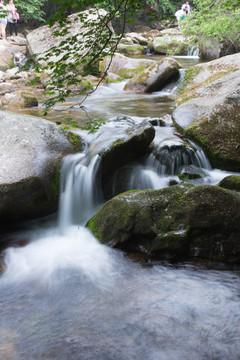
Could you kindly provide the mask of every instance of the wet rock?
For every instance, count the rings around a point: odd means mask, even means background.
[[[56,210],[58,204],[60,173],[60,166],[62,159],[65,155],[78,151],[84,146],[81,138],[77,135],[67,131],[46,120],[31,116],[13,113],[5,111],[0,111],[1,142],[0,143],[0,223],[18,221],[47,215]]]
[[[135,160],[139,158],[144,155],[147,151],[151,142],[154,139],[155,133],[154,127],[147,121],[143,121],[143,122],[130,128],[125,131],[124,135],[113,142],[105,149],[100,153],[101,157],[101,166],[100,168],[103,190],[107,184],[108,184],[109,180],[116,170],[130,162]]]
[[[162,88],[170,82],[175,79],[179,76],[179,72],[180,64],[176,60],[169,58],[165,58],[158,61],[154,64],[145,69],[139,74],[133,78],[129,80],[129,82],[125,85],[124,90],[130,91],[141,92],[152,92],[161,90]]]
[[[114,73],[123,78],[124,79],[128,79],[133,77],[151,65],[152,65],[156,62],[154,60],[146,59],[134,59],[127,57],[122,54],[117,54],[117,53],[112,57],[114,58],[109,57],[105,57],[103,61],[100,63],[99,68],[102,73],[106,71],[110,73]]]
[[[152,46],[155,53],[166,55],[170,53],[173,55],[187,55],[188,48],[189,42],[178,29],[171,29],[161,30],[158,37],[154,37],[152,42]]]
[[[100,241],[113,247],[120,248],[127,252],[142,252],[146,255],[160,259],[170,259],[203,258],[228,261],[240,261],[240,244],[239,240],[240,222],[240,199],[233,192],[212,186],[194,186],[190,184],[178,185],[158,190],[148,190],[127,192],[119,195],[108,201],[88,223],[87,226]]]
[[[240,54],[235,54],[207,63],[201,64],[187,70],[185,80],[182,87],[181,92],[176,101],[177,105],[179,105],[173,113],[173,119],[176,127],[188,137],[197,143],[204,149],[207,154],[209,159],[214,167],[232,171],[240,171],[240,145],[239,141],[240,123]]]
[[[238,192],[240,192],[240,176],[235,175],[231,175],[224,178],[219,182],[218,186],[219,186],[226,189],[234,190]]]
[[[190,166],[185,166],[183,167],[178,175],[179,179],[183,181],[185,181],[202,178],[206,176],[206,175],[203,170],[192,165],[188,165]]]
[[[38,100],[36,96],[32,93],[28,91],[23,91],[19,90],[19,91],[8,93],[5,94],[2,99],[2,104],[8,106],[12,108],[27,108],[34,107],[38,106]]]
[[[123,79],[117,75],[113,73],[108,73],[107,77],[106,78],[106,82],[109,83],[115,82],[119,82],[123,81]]]
[[[145,47],[139,44],[133,44],[131,45],[120,43],[117,48],[120,53],[127,55],[143,55],[145,52]]]
[[[216,39],[212,38],[204,38],[199,41],[199,45],[201,57],[202,60],[209,61],[223,57],[229,55],[234,54],[237,52],[234,43],[231,43],[226,41],[220,42]]]

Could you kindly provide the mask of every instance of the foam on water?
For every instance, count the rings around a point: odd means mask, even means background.
[[[97,286],[102,287],[107,287],[114,273],[113,258],[110,254],[112,250],[100,244],[90,232],[85,227],[69,226],[63,235],[58,235],[58,228],[53,235],[53,228],[35,241],[24,247],[18,248],[9,248],[6,252],[5,260],[6,266],[6,271],[2,279],[3,282],[19,284],[29,283],[33,283],[38,287],[39,285],[49,288],[57,286],[64,286],[64,277],[59,276],[59,270],[77,270],[81,276],[85,277],[91,281]]]

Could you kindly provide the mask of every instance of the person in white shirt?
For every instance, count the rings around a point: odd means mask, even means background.
[[[187,15],[189,15],[191,10],[190,8],[189,1],[186,1],[182,6],[182,10],[185,10]]]
[[[16,37],[18,34],[18,29],[17,25],[16,12],[17,10],[14,5],[13,0],[9,0],[8,4],[6,5],[8,13],[8,20],[10,36],[12,36],[13,32],[13,28],[15,33]]]
[[[186,13],[185,9],[180,9],[176,11],[175,15],[177,19],[178,23],[179,26],[180,24],[180,20],[182,20],[186,17]]]

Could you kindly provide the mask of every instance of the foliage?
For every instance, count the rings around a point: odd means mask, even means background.
[[[15,7],[17,8],[19,15],[20,13],[20,18],[24,18],[25,21],[32,19],[40,21],[44,21],[44,15],[45,15],[44,11],[44,7],[46,3],[47,0],[23,0],[25,1],[19,0],[14,0]]]
[[[198,39],[201,38],[214,38],[221,42],[225,42],[235,48],[236,52],[240,50],[240,0],[193,0],[194,6],[195,7],[190,16],[186,18],[184,32],[188,35],[194,36]]]
[[[156,4],[165,12],[173,12],[180,1],[160,0],[147,0],[146,3],[142,0],[55,0],[56,5],[55,12],[49,21],[49,24],[56,39],[55,45],[43,54],[35,54],[38,61],[35,67],[36,74],[45,71],[50,75],[50,79],[47,83],[47,91],[48,99],[45,103],[45,107],[44,114],[57,103],[64,102],[72,93],[71,89],[79,85],[79,75],[101,75],[97,87],[106,75],[111,62],[103,74],[99,74],[99,63],[104,57],[109,56],[112,58],[125,31],[125,23],[134,23],[139,14],[146,4],[154,7]],[[74,22],[79,22],[79,31],[74,35],[70,35],[70,28]],[[90,121],[88,125],[95,132],[102,122],[97,120],[96,122]],[[159,18],[159,8],[155,11],[151,11],[150,18],[154,19]],[[115,32],[110,24],[119,20],[120,27]],[[44,2],[44,0],[28,0],[34,4],[37,2]],[[85,89],[81,89],[78,94],[81,95],[85,93]],[[68,15],[73,13],[76,15],[71,15],[71,22]],[[106,13],[99,9],[105,9]],[[92,92],[90,90],[86,96]]]

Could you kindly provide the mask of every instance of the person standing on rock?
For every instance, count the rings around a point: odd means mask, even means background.
[[[8,21],[7,14],[7,9],[5,5],[4,7],[4,0],[0,0],[0,37],[2,40],[6,40],[6,33],[7,19]]]
[[[17,21],[16,14],[17,10],[14,5],[13,0],[9,0],[7,7],[8,14],[9,32],[11,37],[13,33],[13,28],[15,33],[16,37],[18,34]]]

